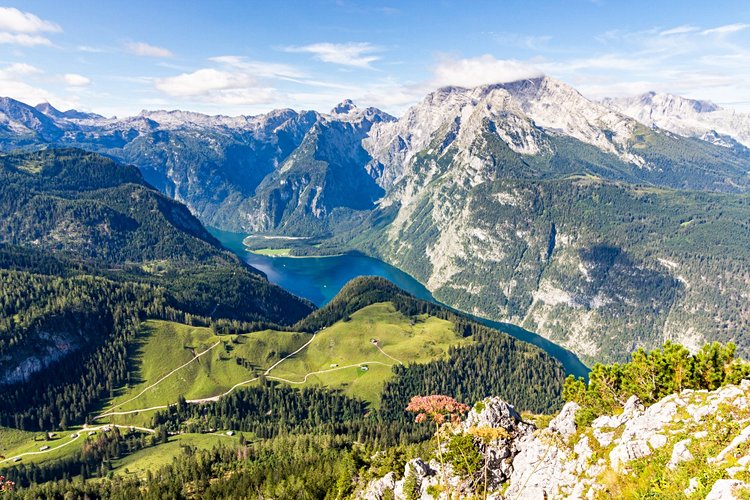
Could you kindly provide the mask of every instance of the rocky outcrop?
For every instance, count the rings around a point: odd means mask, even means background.
[[[498,398],[489,398],[477,404],[453,433],[479,435],[477,429],[504,429],[508,436],[485,444],[477,437],[475,442],[488,466],[488,499],[568,499],[599,498],[616,492],[637,495],[637,488],[651,480],[654,464],[663,468],[660,487],[671,488],[675,496],[714,499],[736,498],[750,486],[750,381],[746,380],[737,386],[727,386],[714,391],[685,391],[668,396],[646,408],[636,397],[629,398],[621,412],[596,418],[590,425],[579,427],[576,420],[580,409],[576,403],[567,403],[545,428],[538,428],[522,419],[512,406]],[[444,471],[436,460],[414,459],[407,463],[401,479],[395,481],[392,473],[371,482],[359,497],[378,500],[392,495],[396,498],[449,498],[447,491],[462,497],[478,493],[472,486],[478,483],[455,473],[451,464],[447,463]],[[448,487],[441,490],[436,487],[447,483]]]

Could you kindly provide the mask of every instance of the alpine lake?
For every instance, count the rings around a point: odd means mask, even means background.
[[[424,285],[405,272],[380,260],[358,253],[349,253],[332,256],[316,256],[304,257],[279,254],[264,254],[250,251],[244,242],[249,235],[223,231],[211,228],[209,232],[228,249],[236,254],[251,266],[263,272],[270,281],[301,297],[308,299],[319,307],[329,302],[348,281],[360,276],[378,276],[389,280],[407,292],[420,299],[451,307],[437,301]],[[589,370],[578,358],[575,354],[537,334],[512,324],[478,317],[463,313],[480,323],[508,334],[520,340],[536,345],[561,362],[567,374],[571,374],[587,378]]]

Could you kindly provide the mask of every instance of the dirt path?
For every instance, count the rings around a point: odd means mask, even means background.
[[[221,344],[221,339],[210,347],[195,356],[190,360],[182,365],[174,369],[160,378],[155,382],[142,390],[139,394],[124,402],[117,405],[117,407],[121,407],[137,399],[147,392],[175,373],[198,359],[216,347]],[[126,413],[108,412],[110,413],[101,414],[95,417],[94,420],[112,415],[123,414]]]
[[[382,354],[400,364],[403,365],[404,363],[398,359],[388,354],[380,347],[379,342],[373,342],[373,343]]]
[[[328,369],[310,372],[305,375],[302,381],[293,381],[279,377],[271,376],[266,377],[272,380],[277,380],[285,382],[291,384],[304,384],[308,379],[311,376],[324,373],[334,372],[340,370],[356,367],[360,367],[364,365],[379,365],[388,367],[392,367],[394,365],[376,361],[367,361],[340,367]]]

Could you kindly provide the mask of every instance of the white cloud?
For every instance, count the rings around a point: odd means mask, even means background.
[[[51,46],[52,42],[48,39],[42,36],[36,35],[31,35],[23,33],[18,34],[16,33],[12,33],[0,32],[0,44],[11,44],[24,46],[28,47],[41,45],[46,46]]]
[[[15,8],[9,7],[0,7],[0,30],[9,32],[20,33],[55,32],[62,31],[61,27],[55,23],[41,19],[35,15],[27,12],[23,12]]]
[[[127,42],[124,46],[127,51],[133,54],[140,56],[164,58],[173,57],[173,53],[169,50],[165,48],[152,45],[142,42]]]
[[[479,57],[464,59],[444,59],[434,68],[433,73],[432,85],[436,87],[451,86],[469,87],[498,83],[502,83],[538,77],[543,74],[540,70],[528,64],[513,60],[499,60],[491,55],[487,54]]]
[[[721,26],[714,28],[705,30],[700,33],[703,35],[724,35],[741,31],[750,28],[750,24],[740,23],[730,24]]]
[[[352,67],[365,68],[371,68],[371,63],[381,59],[380,56],[374,55],[382,50],[378,47],[366,42],[354,43],[344,43],[340,44],[323,42],[302,46],[285,47],[284,51],[295,53],[312,53],[314,58],[324,62]]]
[[[62,31],[60,26],[50,21],[43,20],[33,14],[10,7],[0,7],[0,44],[8,44],[19,45],[28,47],[37,46],[51,46],[52,42],[47,38],[38,34],[44,32],[58,32]]]
[[[84,45],[82,45],[78,47],[78,51],[89,53],[102,53],[109,52],[109,50],[103,48]]]
[[[92,82],[89,78],[82,75],[71,73],[63,75],[63,79],[68,86],[75,87],[83,87],[87,86]]]
[[[65,98],[43,88],[35,86],[34,82],[37,77],[44,77],[44,72],[40,69],[26,63],[15,63],[0,68],[0,87],[2,96],[8,96],[28,104],[33,105],[42,102],[53,102],[57,105],[69,108],[75,107],[78,103],[77,98]]]
[[[153,84],[156,89],[169,96],[186,99],[199,104],[225,105],[235,107],[242,106],[246,111],[249,106],[274,103],[281,105],[291,105],[279,102],[280,94],[273,84],[281,82],[303,82],[307,75],[294,67],[286,64],[249,60],[241,56],[229,55],[208,58],[215,65],[207,67],[165,78],[156,79]]]
[[[750,33],[750,24],[736,23],[715,27],[684,25],[635,31],[613,30],[593,37],[592,44],[584,49],[557,53],[555,57],[538,57],[529,61],[550,76],[564,80],[590,98],[638,94],[651,90],[670,93],[722,103],[747,101],[746,96],[750,94],[750,51],[748,44]]]
[[[13,78],[24,77],[42,73],[41,69],[26,63],[14,63],[0,69],[0,80],[5,80]]]
[[[676,27],[659,32],[659,36],[667,36],[678,35],[682,34],[691,33],[699,30],[699,28],[693,26],[687,25],[682,25]]]
[[[209,60],[229,68],[236,70],[241,70],[256,77],[267,78],[298,78],[306,76],[297,69],[289,65],[278,63],[273,63],[261,61],[250,61],[243,57],[228,55],[226,56],[219,56],[210,58]]]
[[[189,73],[183,73],[179,75],[162,79],[158,79],[155,84],[156,88],[161,91],[173,96],[195,96],[204,95],[216,90],[238,89],[251,86],[256,82],[251,76],[240,73],[236,73],[210,68],[205,68]]]

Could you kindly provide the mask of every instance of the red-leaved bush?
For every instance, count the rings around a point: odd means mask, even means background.
[[[459,402],[451,397],[443,395],[432,395],[428,396],[413,396],[405,411],[417,413],[416,422],[420,423],[425,421],[429,418],[439,425],[443,423],[448,419],[455,425],[460,422],[461,416],[469,410],[469,406]]]
[[[7,480],[5,476],[0,475],[0,492],[13,491],[15,484],[13,481]]]
[[[436,429],[435,437],[437,445],[437,451],[441,466],[443,482],[442,480],[443,487],[448,488],[449,498],[451,497],[449,484],[447,482],[443,454],[441,436],[441,427],[448,421],[454,426],[459,424],[461,420],[461,416],[468,411],[470,407],[457,401],[451,397],[443,395],[432,395],[428,396],[413,396],[405,410],[409,412],[417,413],[415,421],[418,423],[424,422],[429,418],[435,423]]]

